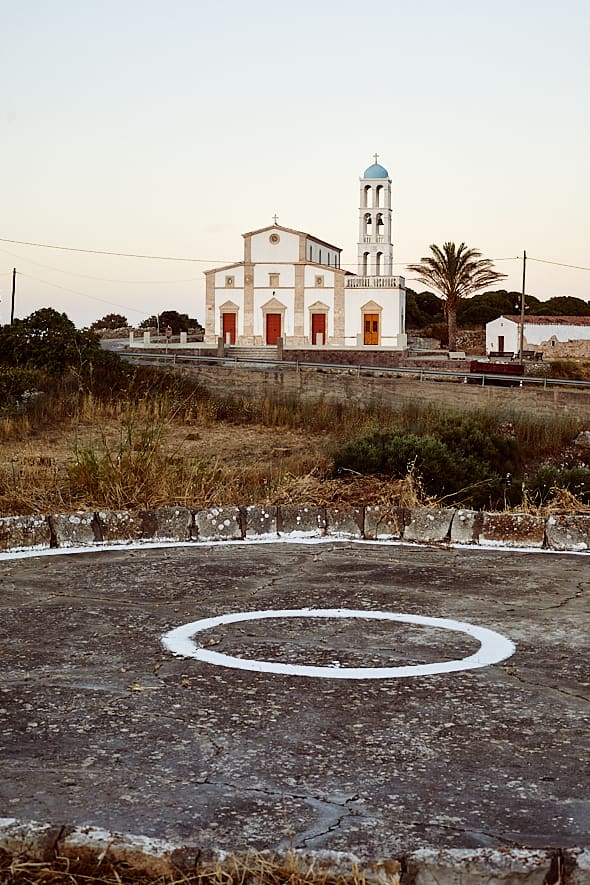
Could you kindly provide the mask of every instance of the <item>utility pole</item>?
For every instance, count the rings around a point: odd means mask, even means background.
[[[10,323],[12,326],[14,319],[15,296],[16,284],[16,268],[13,268],[12,279],[11,307],[11,312]]]
[[[519,337],[519,360],[520,364],[523,364],[524,325],[525,311],[525,291],[526,269],[526,250],[524,250],[523,255],[522,289],[521,298],[520,324]]]

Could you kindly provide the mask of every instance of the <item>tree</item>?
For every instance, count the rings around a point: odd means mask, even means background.
[[[202,327],[196,318],[191,318],[185,313],[182,314],[175,310],[166,310],[157,315],[153,315],[141,322],[139,328],[159,328],[161,333],[168,324],[172,329],[174,335],[178,335],[181,331],[189,331],[190,328],[202,329]]]
[[[104,329],[113,330],[121,328],[127,328],[129,325],[127,318],[121,314],[115,313],[111,313],[104,316],[103,318],[96,321],[91,325],[91,329],[96,330],[100,330]]]
[[[462,242],[458,247],[452,242],[445,242],[442,249],[433,243],[430,248],[432,254],[421,258],[419,263],[408,265],[408,270],[418,276],[419,281],[432,287],[442,295],[447,319],[450,351],[456,350],[457,308],[461,299],[480,290],[506,276],[494,270],[490,259],[484,259],[478,250],[468,247]]]
[[[51,308],[42,308],[24,319],[15,320],[13,324],[0,327],[0,360],[4,365],[11,366],[39,368],[56,373],[61,373],[72,367],[79,368],[88,363],[102,358],[99,336],[94,332],[87,330],[79,331],[65,313],[60,313]]]
[[[411,329],[419,329],[441,321],[443,317],[443,306],[440,297],[430,292],[424,292],[418,293],[408,287],[406,290],[406,325]]]
[[[590,304],[582,299],[571,296],[554,296],[546,302],[539,302],[535,309],[529,312],[535,315],[556,316],[562,315],[577,316],[586,316],[590,315]]]

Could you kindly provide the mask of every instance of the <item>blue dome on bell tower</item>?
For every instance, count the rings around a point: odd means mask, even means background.
[[[368,167],[363,174],[363,179],[388,179],[389,175],[388,171],[381,165],[376,162]]]

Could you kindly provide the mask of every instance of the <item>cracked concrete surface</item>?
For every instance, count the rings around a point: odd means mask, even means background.
[[[590,681],[587,558],[576,556],[329,542],[315,545],[273,544],[105,551],[0,562],[0,815],[181,839],[216,849],[295,848],[352,851],[365,858],[384,857],[419,848],[568,847],[587,844],[590,829],[589,750]],[[232,670],[169,655],[160,645],[161,634],[182,623],[231,612],[304,607],[374,609],[462,620],[499,631],[517,643],[515,656],[494,667],[428,677],[351,682]],[[478,643],[462,634],[389,621],[305,619],[241,622],[214,628],[200,639],[223,653],[265,660],[345,666],[391,666],[461,657],[473,653]]]

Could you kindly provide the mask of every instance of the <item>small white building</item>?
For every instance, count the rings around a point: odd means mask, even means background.
[[[405,279],[393,274],[391,183],[387,170],[376,162],[364,172],[360,182],[358,275],[341,269],[341,249],[316,236],[278,224],[275,216],[273,225],[245,233],[243,261],[206,271],[206,308],[205,343],[213,344],[221,337],[225,344],[244,346],[273,346],[281,339],[286,347],[359,347],[404,349],[408,346],[405,331]]]
[[[525,316],[523,335],[523,351],[541,352],[548,357],[563,358],[590,357],[590,316],[532,316]],[[486,324],[486,353],[517,353],[520,349],[520,315],[503,315]]]

